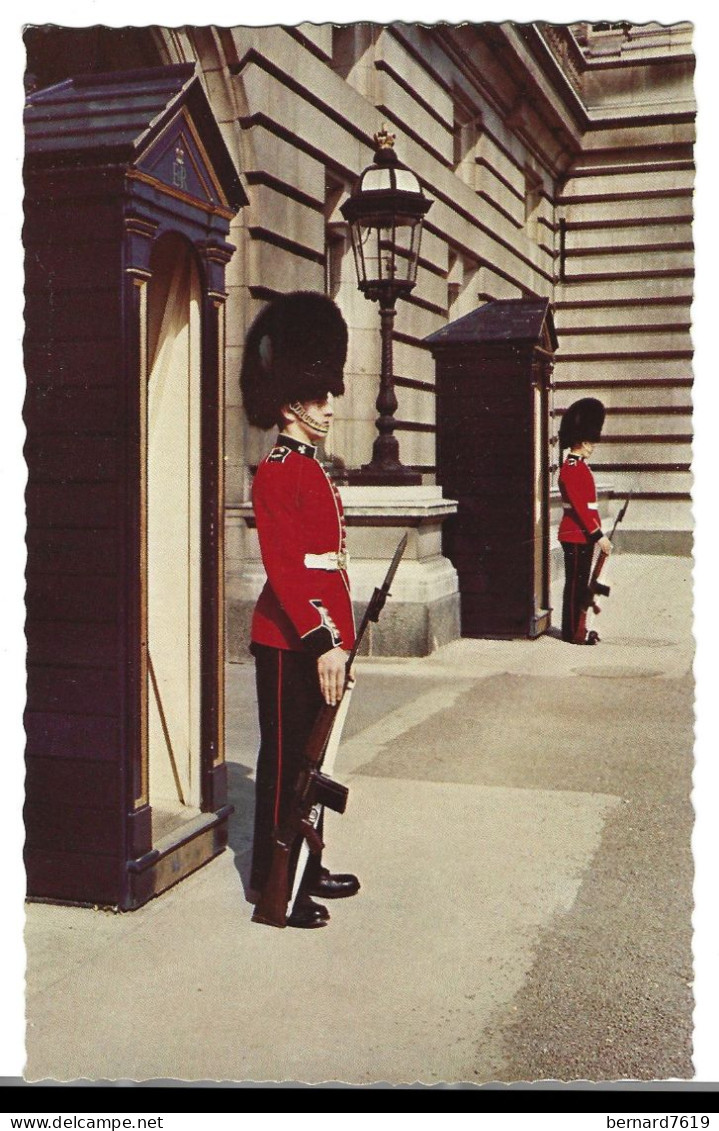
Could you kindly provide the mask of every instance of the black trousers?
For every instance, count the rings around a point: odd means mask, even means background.
[[[257,891],[263,890],[271,866],[274,828],[282,825],[288,811],[309,736],[316,717],[324,701],[320,692],[316,659],[310,655],[253,644],[251,649],[255,657],[257,694],[261,743],[258,757],[255,790],[255,811],[251,887]],[[321,863],[320,856],[311,855],[300,892],[313,885],[319,874]],[[292,888],[301,841],[298,837],[290,857],[290,894]],[[322,834],[321,824],[317,831]]]
[[[565,562],[565,581],[562,611],[562,640],[570,642],[574,642],[590,579],[594,547],[593,543],[574,543],[562,542]]]

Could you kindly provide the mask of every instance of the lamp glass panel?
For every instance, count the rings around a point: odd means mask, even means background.
[[[397,189],[414,193],[420,193],[420,188],[419,183],[414,173],[407,169],[395,168],[396,185]]]
[[[368,168],[362,176],[361,192],[390,189],[392,187],[390,175],[388,169],[378,168]]]
[[[386,225],[377,229],[378,239],[378,262],[379,272],[377,277],[382,281],[393,282],[396,276],[395,242],[396,238],[394,225]]]
[[[352,244],[359,286],[370,284],[414,284],[423,222],[416,216],[381,215],[376,212],[370,216],[366,215],[351,224]]]
[[[419,224],[415,222],[399,226],[395,230],[395,245],[396,279],[406,282],[413,282],[416,274],[416,260],[419,242],[418,235]]]
[[[363,230],[358,222],[353,222],[350,227],[352,248],[353,252],[356,273],[359,285],[363,283],[366,277],[364,261],[364,251],[362,243]]]
[[[422,228],[422,220],[411,225],[407,230],[410,234],[408,268],[408,281],[414,283],[416,279],[419,252]]]

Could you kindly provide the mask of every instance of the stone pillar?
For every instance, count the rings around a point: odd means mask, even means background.
[[[351,583],[357,625],[374,590],[381,585],[401,536],[408,531],[408,543],[379,623],[370,625],[361,649],[362,655],[406,657],[427,655],[460,635],[460,608],[457,573],[441,551],[442,522],[457,511],[457,503],[442,497],[441,488],[434,486],[342,486],[340,490],[346,515]],[[237,662],[247,659],[252,609],[265,580],[251,504],[247,502],[230,510],[230,523],[245,528],[244,562],[228,602],[228,659]]]

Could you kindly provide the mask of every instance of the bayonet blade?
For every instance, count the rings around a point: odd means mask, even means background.
[[[615,519],[610,536],[610,538],[613,537],[617,527],[623,520],[627,510],[631,496],[628,495],[622,507],[618,513]]]
[[[398,544],[384,581],[382,587],[383,592],[387,593],[395,575],[407,545],[408,538],[408,534],[405,533]]]

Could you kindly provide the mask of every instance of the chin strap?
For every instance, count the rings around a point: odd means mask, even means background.
[[[291,412],[306,424],[322,434],[326,434],[329,430],[329,422],[323,421],[319,421],[312,416],[304,408],[301,403],[297,402],[288,406]]]

